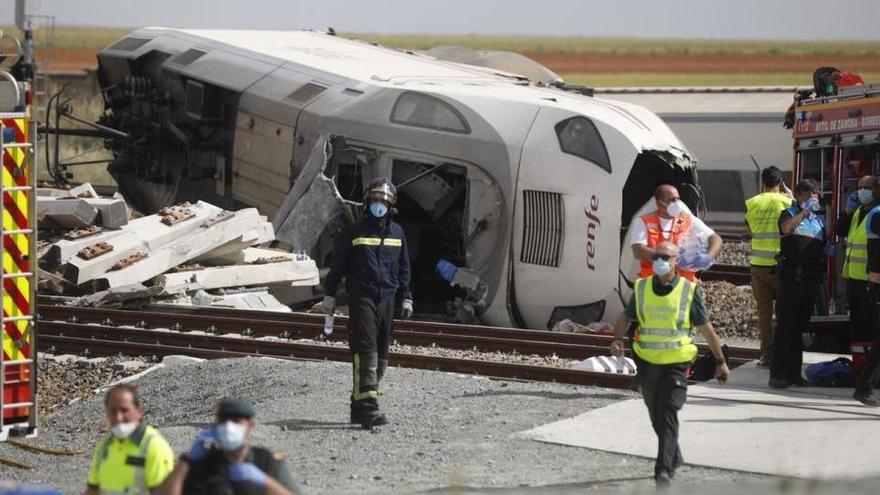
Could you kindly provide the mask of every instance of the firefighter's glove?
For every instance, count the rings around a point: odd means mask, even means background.
[[[707,253],[699,254],[695,256],[692,262],[692,268],[696,271],[706,270],[712,266],[715,262],[714,257]]]
[[[248,483],[259,488],[265,488],[268,480],[268,476],[256,466],[249,462],[242,462],[240,463],[231,464],[229,468],[229,477],[232,482],[243,483]]]
[[[206,457],[208,450],[217,444],[216,435],[214,427],[213,426],[202,429],[193,442],[188,453],[185,455],[185,459],[190,463],[202,460]]]
[[[412,317],[413,311],[413,301],[409,299],[405,299],[402,303],[401,310],[401,317],[404,319],[408,319]]]
[[[322,302],[315,304],[311,309],[311,311],[328,315],[333,314],[336,308],[336,302],[335,297],[325,296]]]

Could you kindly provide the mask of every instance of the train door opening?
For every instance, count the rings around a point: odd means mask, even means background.
[[[411,262],[411,285],[418,312],[423,315],[445,315],[451,312],[449,305],[457,299],[463,300],[468,296],[463,289],[451,285],[437,273],[435,267],[441,259],[459,267],[468,266],[466,251],[466,233],[468,213],[468,176],[466,167],[445,163],[428,163],[407,159],[392,159],[391,164],[391,180],[398,188],[398,198],[394,210],[394,218],[405,230]],[[368,164],[355,153],[335,154],[329,170],[336,178],[337,190],[346,202],[359,203],[363,202],[364,186],[372,177],[384,175],[375,171],[381,167],[375,162]],[[362,208],[358,214],[365,214]]]
[[[439,275],[435,268],[438,262],[443,259],[459,267],[467,266],[466,251],[466,233],[468,213],[468,188],[467,171],[465,167],[447,163],[439,164],[428,164],[410,160],[394,159],[392,167],[392,182],[399,187],[396,220],[403,227],[406,234],[411,260],[411,286],[420,313],[444,315],[450,312],[449,303],[466,297],[465,291],[458,287],[453,286]]]

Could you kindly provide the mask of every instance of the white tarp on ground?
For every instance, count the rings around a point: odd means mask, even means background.
[[[865,455],[880,442],[880,409],[867,408],[850,398],[853,389],[803,388],[778,391],[767,388],[768,371],[748,364],[733,371],[733,381],[725,385],[710,383],[690,386],[688,402],[679,416],[681,424],[680,442],[685,461],[689,464],[801,478],[844,479],[880,476],[880,464],[873,455]],[[656,456],[657,440],[650,423],[645,405],[641,400],[627,400],[568,419],[529,430],[521,435],[540,441],[652,458]],[[805,354],[805,362],[816,362],[835,358],[827,355]]]

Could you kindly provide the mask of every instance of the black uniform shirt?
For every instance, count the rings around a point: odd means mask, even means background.
[[[229,480],[228,472],[229,468],[229,461],[220,449],[212,449],[204,459],[191,463],[189,471],[184,481],[182,493],[189,495],[242,495],[261,494],[264,490],[258,490],[249,484],[233,483]],[[252,463],[269,476],[295,493],[302,493],[302,487],[293,480],[290,471],[282,457],[260,447],[250,447],[246,461]]]
[[[804,278],[815,281],[820,280],[825,272],[825,258],[823,250],[826,242],[825,225],[821,218],[815,214],[811,217],[806,217],[795,229],[790,235],[782,235],[781,242],[781,258],[779,268],[781,275],[787,277]],[[778,221],[780,233],[784,222],[794,217],[802,211],[798,204],[783,211]]]

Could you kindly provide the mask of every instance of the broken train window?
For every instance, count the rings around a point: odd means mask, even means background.
[[[577,156],[597,165],[604,170],[610,173],[611,169],[610,159],[605,145],[595,125],[587,118],[578,116],[564,120],[556,124],[555,129],[561,149],[565,153]]]
[[[470,127],[460,112],[444,101],[436,97],[414,92],[405,92],[398,97],[393,107],[390,120],[395,123],[411,126],[427,128],[442,131],[466,134],[470,134]]]

